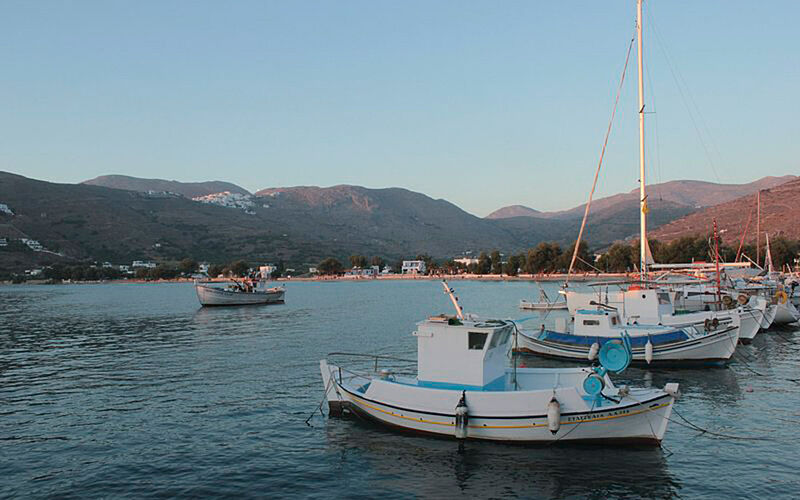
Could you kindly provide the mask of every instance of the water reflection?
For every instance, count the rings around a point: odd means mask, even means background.
[[[363,461],[373,482],[369,491],[393,491],[423,497],[436,497],[462,495],[481,498],[512,496],[555,498],[658,497],[667,499],[678,495],[682,485],[669,471],[662,448],[624,448],[585,446],[536,447],[477,441],[457,442],[453,440],[414,436],[388,430],[371,423],[356,419],[334,419],[327,422],[327,450],[342,461],[353,460]]]

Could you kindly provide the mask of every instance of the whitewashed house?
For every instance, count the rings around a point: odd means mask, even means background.
[[[425,274],[426,270],[425,262],[421,260],[404,260],[402,263],[402,274]]]

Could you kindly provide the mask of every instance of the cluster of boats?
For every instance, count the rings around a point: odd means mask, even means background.
[[[733,276],[737,265],[731,266],[723,285],[724,265],[720,267],[716,224],[714,220],[714,279],[675,279],[671,272],[656,277],[647,270],[654,263],[647,239],[647,205],[644,130],[645,110],[642,47],[642,0],[637,1],[638,80],[640,256],[636,282],[599,283],[588,293],[565,286],[554,302],[542,292],[539,302],[522,301],[521,308],[539,311],[543,320],[552,316],[552,324],[528,331],[519,328],[519,321],[479,318],[464,313],[451,288],[444,282],[457,314],[433,316],[419,323],[413,334],[417,339],[417,349],[416,370],[379,368],[379,364],[399,363],[404,360],[365,354],[368,367],[343,366],[345,353],[333,353],[319,363],[330,415],[354,414],[403,430],[457,438],[539,443],[572,442],[624,442],[659,444],[664,437],[678,393],[678,385],[670,382],[660,389],[617,387],[610,377],[633,363],[644,365],[722,365],[732,358],[738,343],[750,342],[761,330],[800,320],[797,281],[770,272],[762,276]],[[516,359],[524,353],[591,364],[566,368],[520,368]],[[603,157],[604,145],[570,265],[569,276],[576,260]]]
[[[726,363],[733,355],[738,343],[749,343],[761,331],[800,320],[800,291],[793,277],[782,277],[775,273],[767,277],[728,279],[725,287],[708,280],[673,281],[658,279],[643,285],[638,283],[594,283],[594,291],[575,291],[568,289],[561,292],[567,314],[554,318],[553,324],[548,326],[543,322],[537,331],[520,333],[517,349],[521,352],[563,359],[586,359],[590,352],[595,352],[605,343],[620,336],[623,332],[631,337],[634,364],[685,365],[717,365]]]
[[[623,372],[633,360],[637,348],[632,337],[623,332],[588,354],[593,366],[560,368],[525,368],[518,366],[515,350],[523,337],[517,323],[511,320],[483,319],[464,313],[452,289],[443,281],[457,314],[432,316],[419,323],[413,334],[417,339],[416,375],[379,367],[379,363],[398,361],[388,356],[368,356],[369,369],[357,369],[334,360],[356,354],[333,353],[319,363],[330,415],[353,414],[396,428],[420,433],[458,438],[534,443],[577,442],[596,442],[658,444],[663,439],[678,392],[678,384],[671,383],[660,389],[619,387],[611,380],[611,374]]]
[[[722,365],[732,357],[738,343],[751,341],[760,330],[800,320],[800,290],[792,279],[763,279],[731,281],[731,288],[719,288],[704,282],[603,283],[595,292],[564,291],[566,314],[554,319],[555,327],[527,330],[519,327],[520,320],[484,319],[465,313],[452,289],[443,281],[457,314],[432,316],[419,323],[412,335],[417,338],[417,361],[396,359],[388,356],[333,353],[319,363],[330,416],[355,415],[398,429],[455,438],[550,444],[557,442],[584,442],[661,444],[679,393],[677,384],[669,383],[662,388],[617,387],[611,377],[633,364],[684,366]],[[588,366],[560,368],[521,368],[517,359],[525,353],[582,362]],[[401,360],[416,364],[416,374],[406,368],[381,368]],[[354,356],[362,356],[368,366],[355,368]]]

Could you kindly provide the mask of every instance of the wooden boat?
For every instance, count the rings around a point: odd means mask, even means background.
[[[214,286],[209,283],[196,283],[195,288],[198,299],[202,306],[224,306],[257,305],[279,303],[284,303],[285,288],[281,287],[266,288],[266,283],[262,281],[253,286],[246,283],[240,283],[234,280],[233,284],[229,285],[225,288]]]

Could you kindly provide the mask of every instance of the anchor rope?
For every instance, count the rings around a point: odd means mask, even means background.
[[[318,405],[311,413],[305,421],[306,425],[313,428],[313,426],[309,423],[311,419],[315,415],[318,410],[323,417],[324,415],[322,407],[327,397],[328,390],[330,389],[333,379],[333,375],[332,373],[324,390],[322,399]]]
[[[690,421],[675,409],[674,402],[672,411],[682,419],[685,423],[673,419],[662,415],[661,417],[677,425],[695,430],[703,434],[707,434],[725,439],[759,441],[774,441],[773,438],[761,436],[755,437],[741,436],[737,436],[711,431],[695,424]],[[629,397],[641,405],[642,403],[634,397],[629,394],[628,397]],[[650,408],[644,408],[649,412],[655,411]]]

